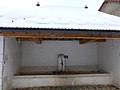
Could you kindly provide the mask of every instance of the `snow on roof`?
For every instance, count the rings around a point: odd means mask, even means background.
[[[87,9],[79,7],[64,7],[46,6],[38,7],[36,7],[23,10],[16,11],[12,12],[0,17],[0,27],[5,27],[22,28],[45,28],[62,29],[81,29],[98,30],[120,30],[120,17],[109,15],[98,11],[92,10]]]

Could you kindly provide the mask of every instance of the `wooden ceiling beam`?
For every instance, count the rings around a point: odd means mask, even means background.
[[[35,42],[38,44],[42,44],[42,39],[34,39],[34,43]]]
[[[79,43],[81,44],[85,44],[96,41],[96,39],[83,39],[82,41],[81,39]]]
[[[33,41],[37,43],[37,44],[41,44],[42,43],[42,39],[36,38],[28,38],[20,37],[16,37],[16,41]]]
[[[54,38],[61,39],[61,38],[70,39],[68,38],[75,39],[73,38],[79,39],[83,38],[84,39],[120,39],[120,34],[64,34],[58,33],[60,34],[56,33],[20,33],[14,32],[16,33],[8,32],[2,32],[4,33],[0,33],[0,35],[10,37],[23,37],[38,38],[42,38],[40,39],[45,38],[47,39],[48,38],[56,39]]]
[[[96,39],[98,40],[94,41],[95,42],[106,42],[106,39]]]
[[[37,44],[41,44],[42,43],[42,39],[38,38],[34,38],[26,37],[16,37],[16,40],[19,41],[33,41],[37,43]],[[80,44],[84,44],[92,42],[106,42],[106,39],[82,39],[81,41],[80,39]]]
[[[82,41],[81,39],[79,43],[81,44],[85,44],[93,42],[106,42],[106,39],[82,39]]]
[[[20,37],[16,37],[16,41],[33,41],[33,38],[28,38]]]

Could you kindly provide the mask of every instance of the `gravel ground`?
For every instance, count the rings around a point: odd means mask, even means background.
[[[108,86],[104,85],[106,86],[102,85],[95,86],[89,85],[85,85],[87,86],[63,86],[55,87],[51,86],[45,87],[39,87],[25,88],[17,88],[12,90],[120,90],[120,89],[116,87],[111,85],[106,85]]]

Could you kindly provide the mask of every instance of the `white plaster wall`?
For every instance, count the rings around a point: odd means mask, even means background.
[[[5,37],[0,36],[0,90],[2,90],[2,69],[3,57],[3,38]]]
[[[43,41],[42,44],[37,44],[34,42],[22,42],[22,66],[57,66],[57,58],[58,54],[64,54],[69,56],[68,60],[66,60],[67,66],[72,65],[97,65],[97,48],[96,43],[92,43],[81,45],[80,46],[79,41]]]
[[[120,40],[109,40],[105,43],[99,43],[98,46],[98,63],[100,68],[109,72],[112,73],[113,83],[119,86],[120,86]]]
[[[7,89],[2,89],[5,90],[10,90],[12,86],[12,79],[14,74],[20,69],[21,63],[20,58],[21,60],[20,53],[20,47],[18,43],[15,39],[16,38],[11,38],[5,37],[5,42],[4,43],[5,47],[4,52],[4,64],[3,79],[3,85],[4,83],[3,87]]]

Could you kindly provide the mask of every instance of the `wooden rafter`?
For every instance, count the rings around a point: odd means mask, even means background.
[[[34,42],[38,43],[36,44],[41,44],[42,43],[42,39],[34,39]]]
[[[96,40],[94,39],[82,39],[84,40],[80,40],[80,44],[84,44],[88,43],[93,42]]]
[[[81,41],[80,39],[80,44],[86,44],[92,42],[106,42],[106,39],[82,39]]]
[[[33,41],[37,43],[37,44],[41,44],[42,43],[42,39],[38,38],[34,38],[26,37],[17,37],[16,40],[19,41]],[[106,42],[106,39],[81,39],[80,42],[80,44],[84,44],[92,42]]]
[[[120,34],[69,34],[55,33],[19,33],[15,32],[17,33],[7,32],[2,32],[4,33],[0,33],[0,35],[4,36],[13,37],[24,37],[37,38],[41,38],[39,39],[46,38],[60,38],[58,39],[63,38],[68,39],[69,38],[74,39],[72,38],[82,39],[80,38],[87,39],[120,39]]]
[[[95,42],[106,42],[106,39],[96,39],[98,40],[94,41]]]
[[[17,37],[16,40],[19,41],[33,41],[35,39],[31,38],[27,38],[21,37]]]
[[[27,38],[21,37],[17,37],[16,40],[19,41],[33,41],[37,43],[37,44],[41,44],[42,43],[42,39],[36,38]]]

